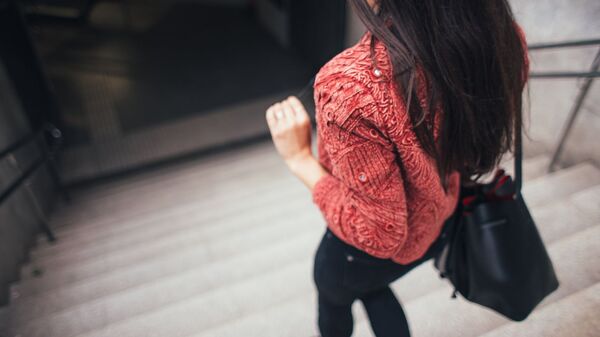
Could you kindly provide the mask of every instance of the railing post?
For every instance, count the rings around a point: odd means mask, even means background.
[[[62,132],[57,128],[53,125],[49,124],[45,128],[51,138],[52,142],[52,148],[48,148],[48,144],[44,141],[42,144],[42,148],[43,154],[47,162],[47,166],[52,179],[54,183],[55,187],[62,197],[63,201],[70,202],[71,198],[69,193],[67,189],[65,188],[59,173],[58,172],[58,165],[56,159],[56,155],[58,151],[62,144]]]
[[[548,167],[548,172],[553,172],[563,150],[565,142],[568,137],[585,99],[595,78],[593,77],[588,77],[583,80],[584,82],[578,94],[575,102],[571,110],[566,124],[562,131],[561,136],[554,150],[552,158]],[[590,72],[592,73],[598,72],[600,65],[600,49],[595,56]]]
[[[31,183],[29,178],[27,178],[23,185],[28,198],[33,205],[39,221],[40,228],[44,233],[46,237],[49,242],[55,242],[56,238],[48,222],[47,216],[38,201],[37,198],[31,189]],[[13,154],[11,153],[8,158],[9,163],[16,169],[19,174],[23,175],[26,174],[22,170],[18,162]]]

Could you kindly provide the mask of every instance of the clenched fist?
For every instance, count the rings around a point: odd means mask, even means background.
[[[311,144],[311,139],[312,133],[310,119],[306,110],[301,102],[294,95],[285,100],[275,104],[268,108],[266,112],[266,118],[275,147],[284,160],[289,165],[295,162],[304,160],[308,157],[312,157]]]

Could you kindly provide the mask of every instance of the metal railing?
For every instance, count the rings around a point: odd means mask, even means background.
[[[564,149],[565,143],[572,129],[578,115],[593,83],[596,78],[600,77],[600,47],[595,56],[589,71],[585,72],[568,71],[562,72],[531,72],[530,78],[545,79],[572,78],[583,79],[583,81],[562,131],[559,139],[553,151],[552,157],[548,167],[548,172],[553,172],[556,168],[556,166]],[[553,49],[560,49],[576,47],[600,45],[600,39],[591,39],[589,40],[581,40],[567,41],[558,43],[538,44],[529,45],[528,48],[531,51]]]
[[[30,178],[42,167],[47,166],[52,179],[58,191],[65,200],[70,200],[69,196],[61,181],[56,168],[55,156],[62,143],[62,135],[61,131],[52,125],[48,124],[36,132],[30,134],[16,142],[0,152],[0,160],[8,160],[9,164],[18,172],[18,176],[4,190],[0,191],[0,206],[18,191],[23,186],[28,199],[32,204],[40,222],[40,227],[46,236],[48,241],[52,242],[56,240],[55,236],[50,226],[45,213],[31,187]],[[15,153],[20,150],[31,145],[35,145],[41,153],[39,157],[32,162],[29,166],[23,169],[16,158]]]

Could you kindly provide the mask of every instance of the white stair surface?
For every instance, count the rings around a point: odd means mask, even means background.
[[[600,284],[596,284],[588,288],[580,291],[559,301],[553,305],[545,307],[533,313],[530,319],[524,322],[507,324],[497,329],[483,335],[483,337],[523,337],[530,336],[561,337],[565,336],[574,337],[595,337],[600,336],[600,320],[597,318],[600,313]]]
[[[12,287],[14,298],[9,307],[0,308],[0,336],[45,337],[159,337],[249,337],[316,336],[316,296],[312,276],[314,252],[325,230],[325,223],[305,186],[287,170],[269,141],[78,190],[71,204],[61,206],[51,220],[60,240],[53,246],[41,240],[33,252],[31,263],[23,268],[21,280]],[[524,196],[554,263],[561,284],[559,289],[541,303],[525,322],[513,323],[493,312],[459,298],[451,299],[451,285],[438,277],[430,260],[391,285],[403,304],[414,336],[487,336],[599,336],[600,264],[594,262],[600,251],[600,170],[591,163],[584,163],[549,174],[545,170],[549,160],[543,152],[524,160]],[[353,308],[356,323],[354,336],[373,336],[361,304],[357,301]],[[507,159],[503,165],[510,172],[512,162]]]

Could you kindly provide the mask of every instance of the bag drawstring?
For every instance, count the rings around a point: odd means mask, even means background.
[[[454,287],[451,294],[451,298],[453,299],[457,298],[457,295],[458,291],[455,285]],[[440,272],[439,274],[440,278],[447,278],[449,274],[449,273],[444,272]]]

